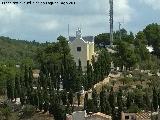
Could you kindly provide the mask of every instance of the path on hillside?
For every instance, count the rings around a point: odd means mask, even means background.
[[[117,74],[111,74],[111,73],[107,76],[109,77],[107,77],[102,81],[101,81],[98,83],[94,85],[94,87],[96,90],[98,94],[102,89],[102,86],[105,86],[106,85],[113,80],[115,80],[120,77],[121,73],[120,72]],[[88,95],[88,98],[91,99],[92,97],[92,90],[91,89],[89,90],[84,92],[84,94],[82,94],[81,99],[81,103],[82,107],[84,103],[84,97],[87,91]]]

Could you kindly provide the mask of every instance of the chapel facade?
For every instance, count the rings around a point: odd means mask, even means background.
[[[73,56],[77,66],[78,66],[79,62],[80,59],[81,63],[82,69],[84,72],[86,69],[88,59],[91,63],[92,57],[94,54],[94,37],[92,36],[86,36],[82,37],[82,32],[80,28],[78,28],[76,32],[76,37],[69,37],[69,44],[71,51],[72,56]]]

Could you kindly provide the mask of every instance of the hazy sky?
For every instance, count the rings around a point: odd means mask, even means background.
[[[29,41],[35,40],[40,42],[51,41],[49,42],[55,41],[58,36],[61,35],[67,37],[68,32],[68,23],[70,26],[70,34],[71,36],[75,35],[75,32],[78,26],[82,28],[82,35],[95,35],[106,32],[109,32],[109,16],[108,18],[109,12],[109,0],[73,0],[77,3],[74,5],[64,5],[56,4],[52,5],[34,4],[31,5],[21,4],[16,5],[12,4],[0,4],[0,36],[8,36],[16,39],[31,40]],[[118,22],[124,22],[121,26],[130,31],[136,32],[143,29],[146,25],[155,22],[160,23],[160,0],[114,0],[114,30],[118,30]],[[61,2],[61,0],[48,0],[48,2],[51,1],[57,2]],[[3,0],[8,2],[13,1],[17,1],[15,0]],[[71,0],[62,0],[65,1],[73,1]],[[32,2],[35,1],[37,0],[32,0]],[[47,1],[47,0],[40,0],[43,1]]]

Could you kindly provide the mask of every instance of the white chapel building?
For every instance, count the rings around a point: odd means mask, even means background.
[[[79,58],[81,61],[82,69],[83,71],[86,70],[87,63],[88,59],[91,63],[92,56],[94,55],[94,37],[92,36],[88,36],[82,37],[82,33],[80,28],[78,28],[78,30],[76,32],[76,37],[69,37],[69,44],[71,51],[72,56],[73,56],[77,66],[78,66],[79,62]]]

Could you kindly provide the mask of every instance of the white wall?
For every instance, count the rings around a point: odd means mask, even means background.
[[[89,60],[88,54],[89,52],[90,51],[86,48],[88,48],[88,44],[86,43],[84,43],[86,42],[81,39],[78,39],[74,40],[71,44],[70,42],[71,53],[73,56],[77,66],[78,66],[79,62],[79,58],[81,61],[82,68],[83,70],[86,65],[87,67],[87,60]],[[81,47],[81,51],[79,51],[81,52],[77,51],[77,47]]]

